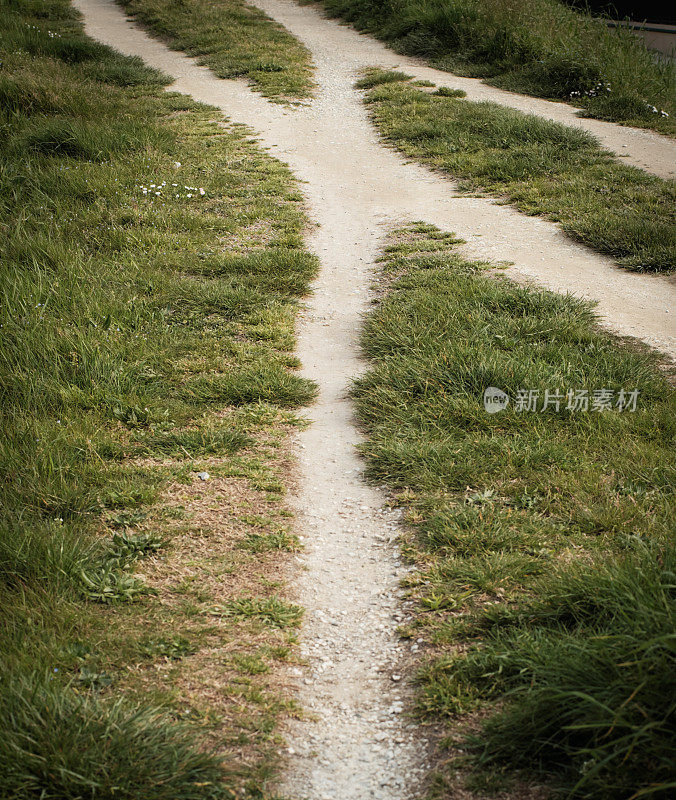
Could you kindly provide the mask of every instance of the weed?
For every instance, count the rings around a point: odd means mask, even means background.
[[[241,620],[250,619],[261,620],[267,625],[278,628],[297,627],[302,619],[303,611],[299,606],[286,603],[276,596],[264,598],[241,598],[230,601],[227,605],[215,606],[208,611],[211,615]]]
[[[80,578],[83,593],[86,598],[97,602],[110,603],[121,601],[134,601],[150,591],[145,582],[142,578],[129,572],[121,571],[116,560],[106,562],[100,566],[88,569],[81,569]]]
[[[114,679],[109,673],[103,672],[95,672],[85,667],[82,667],[76,677],[77,682],[81,686],[91,690],[99,690],[112,684]]]
[[[253,654],[237,654],[231,659],[239,672],[251,675],[264,674],[270,671],[270,667],[260,656]]]
[[[114,533],[112,543],[112,554],[121,560],[128,562],[140,555],[144,555],[158,550],[164,545],[164,541],[155,533],[133,533],[125,531],[122,533]]]
[[[162,637],[152,637],[146,640],[141,646],[141,651],[146,658],[157,659],[158,657],[174,660],[178,660],[197,651],[197,644],[190,639],[180,634],[175,634]]]
[[[464,90],[447,87],[439,87],[434,93],[435,95],[443,97],[460,98],[466,97],[466,93]]]

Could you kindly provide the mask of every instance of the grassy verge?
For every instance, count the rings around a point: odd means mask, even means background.
[[[312,70],[310,54],[297,39],[259,10],[241,0],[231,0],[215,3],[208,0],[185,0],[177,4],[174,0],[118,0],[125,9],[152,32],[166,40],[171,47],[197,57],[217,75],[222,78],[246,77],[258,91],[268,98],[283,100],[297,100],[310,96],[312,88]]]
[[[0,613],[1,703],[0,798],[26,798],[263,798],[277,757],[276,720],[294,708],[276,689],[275,670],[290,657],[301,610],[283,599],[287,555],[297,547],[285,504],[286,432],[300,422],[293,409],[313,399],[315,386],[295,373],[293,317],[317,265],[301,242],[306,219],[289,170],[257,148],[244,129],[223,124],[217,111],[162,90],[164,76],[85,37],[67,0],[3,0],[0,46],[0,215],[2,274],[0,278],[0,416]]]
[[[460,180],[462,188],[500,195],[528,214],[540,214],[561,223],[565,231],[575,239],[617,260],[620,264],[639,270],[670,271],[676,264],[676,182],[663,180],[618,162],[587,133],[491,103],[476,103],[461,99],[462,92],[444,89],[432,93],[403,82],[401,73],[373,70],[357,85],[370,89],[366,98],[372,117],[384,137],[407,155]]]
[[[387,0],[375,3],[368,0],[323,0],[322,4],[329,13],[343,18],[389,43],[400,53],[428,58],[435,67],[473,77],[480,77],[501,88],[548,98],[566,100],[582,107],[584,115],[649,128],[672,135],[676,132],[675,74],[673,65],[666,60],[660,61],[626,30],[610,29],[584,12],[572,9],[556,0],[523,0],[517,4],[503,0]]]
[[[665,797],[674,789],[674,593],[673,486],[674,394],[652,354],[634,345],[624,345],[595,328],[592,308],[580,300],[516,285],[486,273],[483,265],[464,261],[454,250],[454,238],[422,223],[397,232],[382,258],[381,299],[365,324],[361,345],[373,365],[353,390],[368,438],[363,448],[371,479],[388,484],[412,524],[403,548],[418,569],[408,579],[409,592],[418,600],[418,616],[404,634],[425,642],[429,658],[419,677],[420,713],[443,724],[447,734],[435,797],[456,796],[461,781],[493,796],[520,779],[518,797],[543,796],[528,788],[544,780],[556,796],[594,798]],[[504,410],[489,415],[482,400],[487,387],[498,387],[512,398]],[[537,411],[518,400],[520,389],[538,392]],[[628,407],[622,392],[638,391],[635,411]]]

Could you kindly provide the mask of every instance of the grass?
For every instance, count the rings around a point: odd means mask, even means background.
[[[372,117],[384,137],[405,154],[460,180],[461,188],[472,192],[478,190],[498,195],[528,214],[539,214],[559,222],[570,237],[615,259],[618,263],[639,271],[671,271],[676,263],[675,181],[665,181],[619,162],[588,133],[491,103],[463,101],[461,92],[425,92],[389,75],[402,75],[375,70],[363,79],[371,88],[366,97]]]
[[[295,633],[284,623],[301,613],[283,602],[282,565],[288,546],[249,546],[260,532],[246,515],[269,518],[273,534],[285,528],[285,436],[301,422],[294,411],[314,398],[315,386],[296,374],[293,318],[317,266],[302,244],[306,221],[299,192],[287,169],[258,148],[244,128],[226,124],[215,110],[164,90],[165,76],[84,37],[79,19],[66,0],[3,0],[0,46],[0,259],[0,376],[0,509],[0,642],[3,743],[0,749],[0,798],[22,798],[264,797],[277,760],[276,721],[290,710],[275,688],[275,666],[291,652]],[[218,659],[225,648],[265,659],[269,669],[252,680],[246,700]],[[216,604],[235,604],[240,597],[278,625],[261,628],[258,619],[215,618],[207,612]]]
[[[362,90],[369,90],[377,86],[390,83],[405,81],[409,80],[411,76],[400,71],[392,70],[386,70],[379,68],[373,68],[365,71],[364,75],[356,82],[355,87]]]
[[[213,757],[196,750],[190,731],[176,723],[168,724],[161,714],[119,701],[103,704],[95,697],[63,692],[36,681],[9,685],[2,713],[4,735],[0,750],[0,761],[3,765],[3,797],[39,797],[46,798],[114,796],[137,799],[140,786],[147,800],[198,800],[223,797],[221,772]]]
[[[488,83],[513,91],[568,101],[580,106],[584,115],[626,124],[648,127],[670,135],[675,133],[676,98],[674,65],[666,59],[660,59],[627,31],[620,28],[611,29],[582,10],[575,10],[556,0],[525,0],[516,4],[505,0],[390,0],[376,3],[365,0],[323,0],[322,5],[327,11],[382,39],[401,53],[427,58],[433,66],[467,76],[484,78]]]
[[[302,609],[298,606],[285,603],[275,596],[264,598],[239,598],[226,606],[219,606],[214,608],[211,613],[218,616],[231,617],[237,619],[248,619],[255,618],[267,625],[278,628],[282,628],[290,626],[295,627],[299,625],[302,618]]]
[[[305,47],[294,37],[260,10],[240,0],[213,3],[208,0],[184,0],[180,4],[170,0],[119,0],[120,4],[139,22],[174,48],[197,58],[221,78],[245,78],[267,98],[283,101],[297,101],[310,96],[313,88],[311,57]]]
[[[468,783],[498,793],[515,780],[548,784],[555,796],[596,799],[670,796],[674,771],[674,591],[673,488],[674,394],[653,353],[635,344],[624,344],[596,328],[592,306],[582,300],[516,285],[459,256],[454,237],[422,223],[395,233],[382,258],[378,303],[367,319],[361,341],[372,368],[355,383],[354,394],[368,440],[363,446],[370,479],[388,485],[412,525],[402,550],[419,567],[407,580],[409,594],[418,601],[418,616],[402,633],[425,642],[428,660],[419,677],[419,712],[445,726],[445,765],[436,781],[440,797],[453,791],[455,770],[465,770]],[[610,410],[572,410],[567,391],[610,391],[615,402]],[[492,385],[512,398],[504,410],[489,415],[484,408],[484,391]],[[638,390],[636,411],[617,409],[621,390]],[[538,411],[528,411],[517,399],[524,388],[539,392]],[[543,410],[545,391],[559,393],[560,401]]]

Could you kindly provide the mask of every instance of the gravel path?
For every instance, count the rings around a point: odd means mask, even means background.
[[[281,21],[313,51],[319,87],[315,101],[294,111],[266,102],[240,81],[220,81],[190,58],[171,50],[131,24],[112,0],[76,0],[75,5],[83,12],[88,33],[126,53],[138,55],[177,79],[172,88],[222,109],[231,120],[250,125],[272,153],[288,163],[302,181],[311,219],[317,223],[307,240],[322,262],[322,271],[299,327],[298,351],[305,374],[320,383],[320,398],[310,412],[314,424],[299,437],[300,485],[296,505],[306,548],[296,594],[307,611],[302,644],[309,665],[296,676],[300,702],[316,719],[295,722],[289,727],[290,769],[283,791],[296,800],[403,800],[410,797],[425,766],[426,746],[404,712],[409,700],[404,680],[398,680],[417,645],[399,643],[394,630],[406,611],[397,586],[406,569],[399,562],[395,543],[396,513],[385,509],[385,495],[363,483],[354,446],[359,440],[346,394],[349,383],[363,368],[355,343],[361,317],[370,305],[369,283],[381,239],[392,225],[422,219],[466,238],[465,253],[470,257],[515,262],[508,274],[597,300],[603,323],[614,330],[635,336],[676,355],[676,332],[668,311],[674,298],[674,282],[663,277],[632,274],[614,267],[610,261],[568,241],[556,225],[481,198],[468,198],[455,195],[452,182],[408,162],[380,144],[353,84],[358,70],[369,63],[414,69],[380,45],[318,15],[314,10],[280,0],[256,0],[256,4]],[[661,138],[612,125],[615,135],[632,143]],[[432,80],[459,85],[445,73],[434,73]],[[417,67],[420,78],[435,71]]]
[[[378,41],[336,21],[324,19],[318,7],[302,7],[292,0],[251,0],[251,4],[257,6],[290,30],[316,56],[333,50],[333,56],[351,67],[379,66],[383,68],[400,69],[418,79],[432,80],[437,85],[463,89],[471,101],[490,101],[588,131],[597,137],[604,146],[627,162],[663,178],[676,178],[676,141],[648,130],[626,127],[604,121],[577,117],[578,109],[567,104],[514,93],[487,85],[478,79],[460,77],[426,66],[422,60],[397,54]]]

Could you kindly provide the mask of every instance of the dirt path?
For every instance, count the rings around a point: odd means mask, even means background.
[[[286,27],[316,55],[333,51],[334,56],[353,67],[380,66],[384,68],[400,69],[418,79],[430,80],[438,85],[466,90],[468,99],[475,101],[490,101],[586,130],[596,136],[604,146],[627,162],[663,178],[676,177],[676,141],[648,130],[626,127],[598,120],[577,117],[578,109],[569,105],[514,93],[486,85],[478,79],[464,78],[426,66],[422,60],[397,54],[378,41],[336,21],[324,19],[319,8],[299,6],[294,0],[251,0],[252,4],[260,8]]]
[[[224,81],[136,29],[110,0],[75,0],[84,15],[88,33],[126,53],[135,54],[175,77],[173,88],[220,108],[232,120],[250,125],[271,152],[288,163],[303,183],[311,218],[318,224],[308,242],[321,259],[322,271],[300,326],[298,351],[306,375],[319,382],[322,394],[310,413],[314,423],[299,441],[301,480],[297,503],[306,547],[298,594],[308,613],[302,637],[310,668],[298,675],[300,702],[316,715],[316,722],[295,722],[288,735],[293,757],[286,790],[288,796],[313,800],[404,800],[425,765],[424,746],[402,712],[408,699],[397,672],[404,667],[409,648],[396,640],[395,629],[403,612],[397,586],[405,570],[397,560],[396,546],[389,543],[396,525],[395,514],[383,510],[384,495],[362,483],[354,446],[359,440],[345,393],[351,379],[361,371],[355,337],[369,302],[368,287],[374,258],[384,235],[392,224],[421,219],[463,236],[468,257],[514,261],[513,276],[534,279],[554,290],[571,292],[597,300],[604,323],[618,332],[634,335],[674,355],[676,351],[676,331],[668,313],[675,295],[674,282],[655,276],[640,276],[616,268],[606,259],[570,242],[555,225],[483,199],[457,197],[451,183],[383,148],[370,124],[358,94],[352,88],[357,70],[368,64],[405,64],[373,41],[283,0],[259,0],[256,4],[279,19],[312,50],[317,67],[318,97],[305,108],[290,110],[266,102],[240,81]]]

